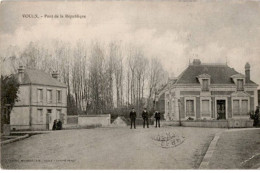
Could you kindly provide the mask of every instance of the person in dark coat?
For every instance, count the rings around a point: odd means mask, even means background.
[[[136,122],[135,124],[136,118],[136,113],[133,107],[132,110],[130,113],[131,127],[132,130],[132,126],[134,123],[134,128],[136,128]]]
[[[52,131],[53,130],[57,130],[57,120],[55,119],[53,123]]]
[[[62,128],[62,123],[60,119],[59,119],[57,123],[57,130],[61,130]]]
[[[147,125],[147,128],[149,128],[148,116],[148,113],[146,109],[145,107],[142,113],[143,123],[143,128],[145,128],[145,121]]]
[[[257,126],[259,123],[259,106],[257,106],[256,109],[254,117],[254,122],[253,126]]]
[[[157,124],[160,129],[160,117],[161,119],[160,113],[161,112],[157,111],[155,113],[156,127],[157,129]]]

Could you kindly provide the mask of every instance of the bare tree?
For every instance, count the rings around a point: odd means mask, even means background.
[[[110,112],[114,109],[119,109],[130,105],[136,107],[139,115],[140,107],[144,105],[144,98],[147,97],[147,108],[152,110],[152,102],[154,98],[156,90],[161,84],[165,83],[165,79],[166,73],[158,58],[153,58],[149,59],[143,51],[142,47],[138,47],[134,45],[126,45],[124,48],[121,42],[113,41],[108,44],[97,42],[93,42],[87,45],[84,41],[80,40],[73,46],[72,44],[58,40],[52,40],[48,46],[44,45],[38,42],[32,42],[27,45],[24,50],[18,51],[10,48],[9,55],[15,56],[2,57],[6,60],[9,58],[17,67],[18,61],[24,62],[27,67],[41,69],[48,73],[52,73],[55,69],[60,75],[60,81],[66,83],[68,90],[68,107],[74,104],[78,113],[97,113]]]

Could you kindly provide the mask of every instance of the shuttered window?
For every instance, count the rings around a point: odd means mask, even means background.
[[[209,117],[210,113],[210,105],[209,100],[202,100],[202,108],[201,112],[203,116],[207,116],[208,115]]]
[[[244,87],[243,86],[243,79],[238,79],[237,82],[237,90],[242,91]]]
[[[242,107],[241,112],[243,115],[247,115],[249,113],[248,110],[249,112],[248,107],[248,100],[242,100]]]
[[[235,115],[239,115],[240,114],[239,105],[239,100],[233,100],[233,114]]]
[[[202,79],[202,90],[205,91],[209,91],[209,80],[207,79]]]
[[[57,90],[57,102],[60,103],[62,102],[62,95],[60,90]]]
[[[249,113],[249,106],[248,108],[249,104],[248,106],[249,102],[248,99],[235,99],[237,100],[233,100],[233,115],[236,116],[247,116]]]
[[[48,103],[52,103],[52,90],[47,90],[47,101]]]
[[[194,100],[186,100],[186,116],[195,116],[194,107]]]
[[[42,102],[43,100],[43,89],[37,89],[37,100],[38,102]]]
[[[42,109],[38,109],[37,111],[38,123],[43,123],[43,110]]]
[[[59,108],[56,113],[58,113],[56,115],[56,119],[61,119],[61,110]]]

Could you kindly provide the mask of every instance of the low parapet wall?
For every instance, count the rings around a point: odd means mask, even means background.
[[[190,120],[182,121],[181,124],[182,126],[191,127],[199,127],[216,128],[244,128],[253,127],[253,120],[237,119],[232,119],[228,120],[194,120],[188,121]]]
[[[78,115],[67,115],[67,124],[78,124]]]
[[[104,127],[109,126],[111,123],[111,115],[109,114],[102,114],[100,115],[79,115],[78,118],[78,123],[79,127],[84,127],[94,125],[100,125]]]

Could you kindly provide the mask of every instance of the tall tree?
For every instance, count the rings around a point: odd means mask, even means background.
[[[149,90],[148,99],[148,105],[149,109],[152,109],[153,107],[153,100],[155,96],[156,93],[155,93],[157,89],[158,89],[160,85],[164,84],[165,81],[164,76],[165,76],[164,74],[165,72],[160,62],[157,58],[153,58],[151,59],[150,60],[149,71],[148,86]]]
[[[19,98],[18,97],[19,84],[17,80],[14,75],[6,76],[2,76],[1,74],[1,84],[0,82],[1,88],[1,126],[4,124],[9,124],[10,122],[10,113],[15,103],[16,102],[17,102]]]

